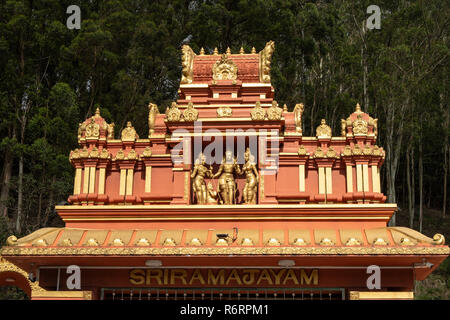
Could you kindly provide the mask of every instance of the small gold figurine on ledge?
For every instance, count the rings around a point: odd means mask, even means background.
[[[222,204],[236,204],[236,194],[237,188],[234,177],[234,171],[238,174],[243,174],[238,164],[231,151],[226,151],[225,156],[221,164],[217,173],[213,175],[213,179],[219,177],[219,192]]]
[[[205,165],[205,156],[200,152],[199,156],[195,162],[195,166],[191,175],[191,179],[193,179],[192,188],[194,193],[196,197],[197,204],[207,204],[207,190],[206,186],[205,177],[212,177],[212,170],[210,166],[209,170]]]

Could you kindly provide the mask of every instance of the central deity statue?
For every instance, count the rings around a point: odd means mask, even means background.
[[[232,204],[236,203],[236,194],[237,188],[234,177],[234,172],[240,175],[242,174],[241,168],[239,166],[236,159],[231,151],[226,151],[225,156],[216,174],[213,175],[213,179],[219,177],[219,191],[221,202],[224,204]]]

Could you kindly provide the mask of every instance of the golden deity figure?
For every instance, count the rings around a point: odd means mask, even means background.
[[[206,204],[211,205],[218,204],[218,192],[214,190],[213,186],[210,181],[207,186],[207,197]]]
[[[211,167],[208,169],[205,164],[205,157],[201,152],[196,160],[193,171],[191,175],[191,179],[193,179],[192,188],[194,193],[196,197],[197,204],[207,204],[207,193],[208,195],[205,179],[205,177],[212,177],[212,171]]]
[[[244,204],[256,204],[257,194],[257,189],[259,180],[259,176],[258,171],[256,167],[255,160],[254,156],[251,153],[248,147],[244,155],[245,163],[242,169],[243,173],[245,173],[246,177],[246,183],[243,190],[243,194]]]
[[[236,194],[237,188],[234,177],[234,171],[238,174],[242,174],[241,168],[239,166],[236,159],[233,155],[231,151],[226,151],[225,156],[216,174],[214,174],[213,178],[219,177],[219,192],[222,204],[232,204],[236,203]]]
[[[331,128],[326,124],[326,120],[322,118],[320,126],[317,127],[316,132],[316,136],[318,137],[322,137],[331,138],[332,132],[331,133]]]
[[[296,104],[294,110],[294,119],[296,130],[296,132],[300,133],[301,135],[302,131],[302,115],[304,111],[304,104],[302,103],[298,104]]]
[[[159,113],[158,106],[155,104],[151,103],[150,102],[148,106],[149,110],[148,122],[149,126],[149,138],[155,131],[155,124],[156,118]]]

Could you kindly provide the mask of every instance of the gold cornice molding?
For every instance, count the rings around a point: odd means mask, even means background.
[[[398,292],[375,291],[350,291],[349,295],[349,299],[352,300],[363,300],[368,299],[372,300],[381,299],[414,299],[414,291]]]
[[[54,298],[63,298],[67,299],[68,298],[77,299],[88,300],[92,300],[92,291],[47,291],[43,292],[40,292],[33,295],[33,298],[38,298],[36,299],[43,298],[49,299]]]
[[[353,209],[357,210],[366,209],[396,209],[398,204],[384,203],[381,204],[299,204],[295,205],[289,204],[267,204],[247,205],[243,206],[237,205],[154,205],[150,206],[144,205],[111,205],[89,206],[73,205],[55,206],[55,210],[112,210],[135,209],[165,209],[169,210],[190,209],[196,211],[200,209],[206,209],[210,211],[213,209],[241,209],[239,208],[248,209],[342,209]]]
[[[231,221],[260,220],[310,220],[314,221],[315,220],[377,220],[386,221],[391,218],[388,216],[379,216],[375,217],[369,216],[361,216],[357,217],[353,216],[346,216],[342,217],[336,216],[293,216],[250,216],[246,217],[230,216],[216,216],[209,214],[207,216],[201,217],[197,217],[173,216],[169,217],[165,216],[145,217],[99,217],[85,216],[77,218],[63,218],[63,221],[67,222],[86,221],[90,222],[95,221],[159,221],[163,220],[172,221],[210,221],[211,219],[220,221],[222,220],[226,221],[233,220]]]
[[[133,247],[108,248],[94,247],[68,247],[64,248],[58,247],[45,248],[33,247],[3,247],[0,252],[4,256],[74,256],[86,255],[93,256],[104,255],[108,256],[139,255],[225,255],[249,255],[253,256],[258,255],[327,255],[331,256],[340,255],[450,255],[450,248],[446,246],[438,247],[293,247],[280,246],[274,247],[217,247],[212,247]]]

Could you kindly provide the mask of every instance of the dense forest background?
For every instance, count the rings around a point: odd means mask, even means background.
[[[390,202],[398,203],[400,209],[390,224],[410,226],[430,236],[437,232],[450,236],[448,191],[450,164],[450,113],[448,105],[449,27],[449,2],[440,0],[338,1],[258,0],[166,1],[122,0],[0,0],[0,167],[0,243],[9,235],[22,236],[42,227],[63,225],[54,210],[54,204],[64,203],[73,188],[73,170],[68,161],[69,151],[77,147],[77,124],[92,114],[98,106],[108,122],[115,121],[117,133],[131,120],[141,137],[147,135],[147,103],[156,102],[162,112],[176,98],[181,74],[180,48],[187,41],[197,54],[202,46],[210,54],[216,46],[223,53],[228,46],[236,54],[242,46],[247,53],[254,47],[259,52],[270,39],[276,41],[271,73],[277,101],[292,110],[296,103],[304,102],[304,135],[312,135],[321,118],[326,118],[335,135],[340,135],[340,119],[349,116],[358,101],[364,110],[379,121],[379,145],[386,149],[386,158],[382,173],[382,187]],[[419,289],[423,297],[449,297],[449,264],[445,263],[437,274],[447,281],[441,294],[434,283]],[[374,4],[381,8],[381,29],[366,29],[367,7]],[[81,30],[67,28],[67,7],[74,4],[81,8]]]

